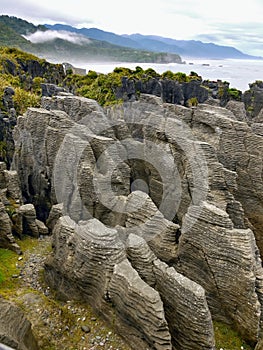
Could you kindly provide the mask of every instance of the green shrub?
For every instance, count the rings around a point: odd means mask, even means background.
[[[41,83],[44,83],[45,81],[45,79],[41,77],[35,77],[33,80],[32,88],[33,92],[39,95],[41,95],[41,91],[42,91],[41,87]]]
[[[232,99],[239,101],[241,101],[242,93],[240,90],[233,88],[229,88],[228,91],[228,93]]]
[[[190,80],[188,76],[184,73],[180,72],[176,72],[178,73],[175,73],[175,79],[180,83],[188,82]]]
[[[19,87],[15,88],[15,94],[13,99],[14,103],[14,106],[18,115],[22,114],[26,111],[28,107],[39,107],[41,98],[37,95],[33,93],[27,91]]]

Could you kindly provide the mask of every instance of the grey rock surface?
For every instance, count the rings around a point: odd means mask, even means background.
[[[208,307],[206,299],[205,291],[199,284],[195,283],[186,277],[177,272],[174,268],[158,260],[153,261],[153,269],[156,280],[156,288],[160,294],[164,304],[166,318],[168,322],[174,348],[177,349],[201,349],[215,349],[215,344],[211,314]]]
[[[200,207],[190,207],[188,212],[185,216],[182,227],[182,235],[180,239],[178,250],[178,261],[175,268],[180,272],[202,285],[206,292],[207,301],[212,314],[216,319],[232,320],[244,337],[251,340],[256,341],[258,336],[261,313],[261,307],[258,293],[262,294],[262,287],[258,290],[258,280],[261,280],[262,275],[261,262],[252,231],[249,229],[239,229],[228,227],[228,223],[224,221],[225,212],[211,205],[204,204],[205,210],[200,212]],[[212,217],[221,216],[222,220],[219,226]],[[206,215],[208,209],[211,215]],[[248,302],[248,295],[250,302]]]
[[[21,249],[15,241],[14,237],[12,234],[12,223],[8,215],[5,210],[4,204],[2,202],[0,197],[0,247],[3,248],[12,250],[18,253],[19,254],[21,253]]]
[[[23,231],[29,235],[33,236],[34,237],[39,237],[39,226],[40,226],[44,227],[40,224],[41,223],[37,224],[36,217],[36,212],[34,207],[33,204],[25,204],[19,207],[19,215],[20,213],[23,219]]]
[[[159,293],[152,288],[141,279],[135,269],[133,269],[128,260],[125,260],[115,265],[112,278],[111,278],[109,286],[109,296],[112,302],[118,316],[121,319],[126,323],[130,323],[132,327],[129,327],[129,337],[135,338],[138,343],[138,347],[143,348],[150,347],[157,350],[166,349],[164,350],[172,349],[171,337],[165,316],[161,299]]]
[[[12,348],[19,350],[35,350],[39,349],[31,329],[31,324],[25,317],[21,309],[20,309],[12,303],[8,302],[1,298],[0,301],[0,342]]]
[[[14,133],[16,145],[13,167],[18,173],[24,197],[34,204],[39,218],[48,219],[47,226],[54,231],[53,253],[46,265],[47,280],[63,294],[84,298],[109,317],[111,308],[106,300],[111,299],[108,288],[111,284],[116,307],[122,310],[118,293],[124,295],[121,283],[129,285],[129,276],[137,276],[143,297],[143,286],[157,289],[164,303],[164,316],[169,327],[177,328],[177,321],[166,313],[165,304],[176,310],[169,297],[163,297],[161,292],[169,271],[163,263],[167,263],[174,269],[171,290],[177,286],[182,274],[187,278],[191,286],[185,292],[190,304],[201,303],[206,317],[207,332],[198,328],[198,337],[192,336],[193,343],[199,348],[213,349],[213,333],[209,311],[213,318],[223,320],[233,325],[248,341],[255,343],[260,339],[262,332],[262,309],[263,294],[261,257],[263,251],[262,220],[262,137],[259,125],[248,125],[238,104],[229,103],[228,108],[201,104],[193,108],[165,104],[156,96],[142,95],[139,101],[102,109],[94,101],[72,96],[57,96],[43,99],[43,109],[30,108],[24,117],[19,117]],[[172,346],[190,350],[190,343],[177,340],[172,336]],[[200,324],[200,312],[193,306],[194,316]],[[131,262],[128,269],[122,265],[127,256]],[[126,330],[129,325],[120,316],[120,323]],[[151,88],[157,91],[159,85],[152,81]],[[121,271],[127,269],[131,272],[124,277]],[[127,294],[127,304],[135,297]],[[147,338],[148,344],[153,344],[152,335]],[[156,259],[163,261],[157,270]],[[156,288],[157,274],[161,285]],[[182,334],[186,333],[182,319]],[[133,308],[129,319],[134,320]],[[145,325],[141,324],[140,329],[143,334]],[[54,206],[61,202],[63,209]],[[136,344],[135,336],[131,343]],[[185,307],[182,299],[180,306]]]

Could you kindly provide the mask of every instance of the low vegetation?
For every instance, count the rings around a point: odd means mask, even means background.
[[[140,80],[143,84],[153,78],[163,80],[167,79],[176,81],[179,83],[189,82],[192,80],[200,80],[201,78],[196,72],[192,72],[188,75],[181,72],[174,73],[171,71],[167,71],[161,74],[157,73],[154,69],[150,68],[144,70],[138,65],[134,70],[123,67],[116,67],[112,72],[107,74],[97,73],[91,70],[84,76],[74,74],[69,70],[67,76],[64,81],[64,85],[77,94],[88,98],[95,99],[101,106],[106,106],[122,102],[122,100],[116,97],[116,92],[122,85],[122,80],[124,78],[131,82],[132,80],[135,84]],[[191,105],[196,105],[196,100],[190,101]]]
[[[7,87],[11,87],[14,91],[13,102],[17,115],[23,114],[28,107],[36,107],[40,105],[41,95],[41,82],[59,82],[63,80],[64,76],[62,74],[58,79],[59,72],[63,72],[63,68],[61,65],[51,64],[31,54],[22,51],[16,48],[0,47],[0,110],[3,112],[7,112],[8,108],[5,104],[4,98],[4,92]]]
[[[215,323],[214,321],[214,328],[216,344],[216,350],[252,350],[253,348],[241,339],[241,338],[237,332],[233,330],[230,326],[225,324],[221,322],[216,321]]]

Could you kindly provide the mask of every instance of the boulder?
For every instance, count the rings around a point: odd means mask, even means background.
[[[38,238],[39,236],[39,229],[36,220],[36,212],[34,207],[33,204],[25,204],[21,206],[20,206],[18,211],[21,216],[22,216],[23,220],[23,231],[24,233],[32,236]]]

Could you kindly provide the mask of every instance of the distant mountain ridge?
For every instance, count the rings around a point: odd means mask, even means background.
[[[179,40],[153,35],[132,34],[130,35],[125,34],[121,35],[101,30],[97,28],[83,28],[79,29],[68,25],[58,24],[53,25],[45,24],[46,27],[52,30],[64,30],[84,35],[92,39],[106,41],[113,44],[136,49],[141,49],[156,52],[176,53],[184,57],[215,59],[224,59],[228,58],[243,59],[259,59],[263,58],[246,54],[235,48],[230,46],[225,46],[193,40]]]
[[[181,57],[177,53],[156,52],[147,50],[121,46],[105,40],[91,39],[87,40],[87,36],[81,33],[76,33],[75,28],[68,26],[64,26],[62,34],[55,32],[53,36],[48,35],[53,31],[42,25],[37,26],[22,19],[12,16],[2,15],[0,18],[0,46],[15,47],[51,61],[62,62],[86,63],[91,61],[112,62],[127,62],[150,63],[172,63],[170,62],[182,63]],[[40,34],[40,39],[33,41],[32,36]],[[75,35],[73,37],[68,35],[69,32]],[[125,37],[123,40],[127,40]]]

